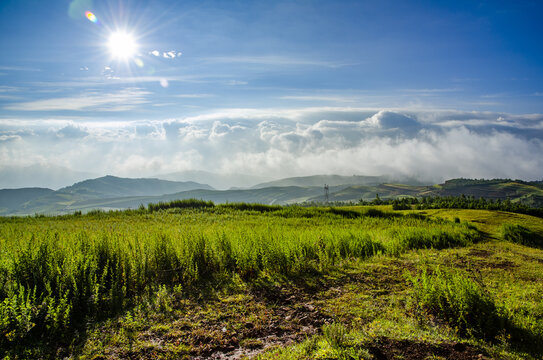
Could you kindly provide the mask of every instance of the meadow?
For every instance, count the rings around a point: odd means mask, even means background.
[[[413,211],[391,211],[390,207],[303,208],[244,204],[216,205],[196,200],[151,205],[132,211],[79,213],[54,217],[0,218],[0,355],[9,358],[46,357],[119,358],[206,358],[226,354],[232,359],[247,355],[275,358],[376,358],[374,347],[385,338],[399,341],[408,333],[436,345],[444,340],[462,344],[468,351],[536,357],[543,335],[541,298],[532,297],[541,287],[541,220],[520,214],[500,213],[522,219],[506,226],[507,221],[484,222],[489,228],[477,229],[474,214],[484,217],[487,212],[476,210],[458,210],[435,216],[441,210]],[[523,283],[514,277],[495,285],[495,267],[484,280],[467,266],[455,266],[467,258],[452,254],[476,247],[501,246],[514,246],[535,259],[528,265]],[[525,287],[520,294],[513,293],[519,284]],[[329,293],[338,287],[338,297]],[[376,328],[375,320],[385,324]]]

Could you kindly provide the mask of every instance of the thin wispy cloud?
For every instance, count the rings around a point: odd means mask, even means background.
[[[435,94],[450,93],[462,91],[462,89],[458,88],[426,88],[420,89],[414,88],[412,89],[401,89],[397,92],[404,93],[415,94],[428,95]]]
[[[38,72],[42,71],[41,69],[32,67],[18,66],[4,66],[0,65],[0,71],[11,71],[30,72]]]
[[[248,83],[247,81],[235,80],[230,80],[226,82],[226,85],[235,86],[243,85],[247,85]]]
[[[21,90],[20,88],[13,86],[0,86],[0,93],[8,93],[17,92]]]
[[[207,98],[215,96],[216,95],[210,94],[176,94],[178,95],[174,95],[171,97],[184,98]]]
[[[4,142],[16,140],[20,140],[22,138],[18,135],[0,135],[0,142]]]
[[[86,93],[70,97],[63,97],[46,99],[26,102],[13,103],[3,107],[7,110],[18,111],[81,111],[85,110],[102,111],[121,111],[133,109],[139,105],[147,103],[146,95],[151,93],[138,89],[125,89],[117,92],[101,94],[96,92]]]
[[[111,69],[104,69],[103,76],[94,76],[75,78],[71,81],[28,82],[24,85],[42,88],[90,88],[98,86],[106,86],[124,84],[131,84],[136,85],[148,83],[160,83],[161,79],[165,79],[169,82],[190,83],[208,83],[222,81],[223,76],[207,75],[189,75],[185,76],[173,75],[155,76],[157,75],[137,75],[119,76]]]
[[[210,63],[232,63],[253,64],[273,66],[312,66],[334,68],[345,66],[350,64],[337,62],[325,61],[284,56],[217,56],[215,57],[208,57],[201,59],[205,62]]]
[[[302,101],[318,101],[346,103],[356,102],[358,100],[352,97],[333,96],[321,95],[294,95],[290,96],[283,96],[279,99],[291,100]]]

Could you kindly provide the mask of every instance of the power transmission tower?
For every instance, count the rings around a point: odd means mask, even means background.
[[[329,201],[329,187],[326,183],[324,186],[325,202],[328,203]]]

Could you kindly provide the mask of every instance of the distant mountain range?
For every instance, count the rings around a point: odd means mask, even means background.
[[[0,215],[46,213],[64,213],[76,210],[85,210],[95,208],[119,208],[110,204],[114,204],[117,199],[127,199],[135,197],[153,197],[198,189],[207,190],[214,189],[208,185],[194,182],[179,182],[156,179],[138,179],[122,178],[111,176],[100,177],[100,178],[85,180],[55,191],[50,189],[37,188],[7,189],[0,190]]]
[[[285,204],[324,201],[324,184],[329,184],[329,201],[351,201],[357,203],[360,199],[369,200],[374,199],[378,193],[382,199],[391,198],[433,196],[465,195],[495,199],[509,199],[522,202],[527,205],[539,207],[543,206],[543,181],[527,181],[502,179],[486,180],[454,179],[438,185],[404,184],[387,183],[385,177],[359,176],[317,175],[313,176],[289,178],[259,184],[247,189],[216,190],[209,185],[192,181],[171,181],[152,178],[133,179],[108,176],[82,181],[56,191],[45,188],[0,189],[0,215],[31,215],[36,213],[55,214],[70,213],[77,210],[86,211],[94,209],[120,209],[135,208],[152,203],[191,198],[210,200],[216,203],[235,202],[246,202],[270,204]]]
[[[157,175],[152,177],[166,180],[179,181],[193,181],[207,184],[216,189],[223,190],[235,188],[248,188],[256,184],[271,180],[270,178],[259,176],[240,174],[219,174],[205,171],[195,170],[188,170],[179,172]]]
[[[409,178],[396,179],[388,176],[365,176],[355,175],[351,176],[329,175],[312,175],[314,176],[294,177],[288,178],[262,183],[252,186],[253,189],[258,189],[267,187],[278,186],[282,187],[287,186],[301,186],[305,187],[310,186],[323,187],[325,183],[330,186],[364,185],[371,186],[375,186],[380,184],[399,181],[405,184],[412,185],[422,185],[422,183],[416,180]]]

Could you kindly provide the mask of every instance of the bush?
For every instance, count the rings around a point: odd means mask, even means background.
[[[325,324],[322,329],[324,339],[330,344],[332,348],[337,349],[345,346],[347,342],[348,338],[348,332],[344,325],[340,323],[333,323],[331,324]]]
[[[502,236],[504,240],[513,242],[528,246],[537,247],[543,247],[543,237],[540,235],[535,233],[529,229],[517,224],[503,224],[502,227]]]
[[[453,327],[462,335],[467,335],[489,340],[493,340],[506,328],[506,319],[496,305],[491,295],[486,291],[482,285],[458,271],[445,272],[438,268],[431,275],[425,268],[418,277],[410,279],[414,286],[414,299],[418,310],[422,310],[441,318]]]
[[[240,202],[242,203],[229,203],[218,205],[223,208],[225,208],[246,211],[269,212],[282,210],[284,208],[280,205],[269,205],[254,203],[246,203]]]
[[[401,214],[396,214],[389,212],[384,212],[378,209],[374,208],[368,208],[363,215],[368,217],[383,218],[388,218],[402,216]]]
[[[338,215],[342,217],[352,219],[357,218],[361,216],[361,213],[357,211],[353,210],[337,208],[331,207],[328,211],[333,214]]]
[[[392,209],[395,210],[411,210],[412,208],[410,203],[404,199],[400,200],[397,200],[397,199],[392,202]]]
[[[171,209],[192,209],[211,208],[215,206],[212,201],[208,201],[193,199],[185,199],[181,200],[175,200],[168,202],[161,202],[154,204],[148,204],[148,210],[151,212],[162,210]]]

